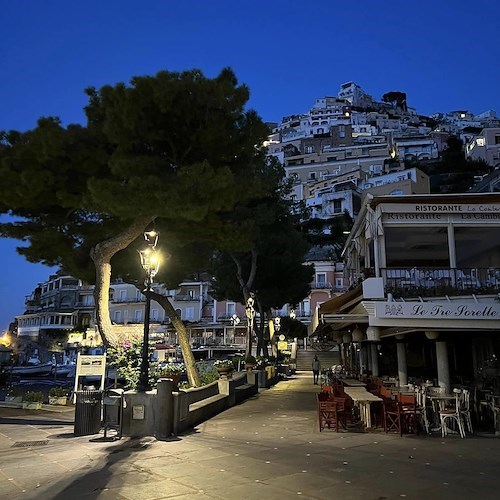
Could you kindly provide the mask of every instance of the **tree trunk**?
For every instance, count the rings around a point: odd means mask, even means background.
[[[244,281],[241,263],[234,254],[230,254],[236,266],[236,276],[241,288],[243,294],[245,305],[250,297],[257,270],[257,257],[258,255],[255,249],[252,249],[251,254],[251,269],[247,281]],[[247,315],[247,319],[246,348],[246,354],[247,356],[252,354],[252,348],[254,324],[254,318],[249,318]]]
[[[168,297],[152,291],[147,293],[149,293],[152,299],[162,306],[167,314],[170,318],[177,332],[179,341],[189,382],[193,387],[197,387],[201,386],[201,380],[190,345],[188,331],[172,305]]]
[[[265,341],[265,329],[264,314],[262,306],[259,300],[257,298],[257,304],[259,312],[260,320],[258,328],[257,339],[257,355],[262,355],[267,358],[268,354],[267,344]]]
[[[154,218],[150,217],[142,217],[137,219],[127,228],[119,234],[109,239],[95,245],[90,252],[90,256],[95,265],[96,279],[94,294],[96,309],[96,320],[100,335],[105,346],[115,345],[120,341],[119,337],[113,330],[109,314],[109,292],[111,277],[111,258],[118,252],[124,249],[140,235]]]

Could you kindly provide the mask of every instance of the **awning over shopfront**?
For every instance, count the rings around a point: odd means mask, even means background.
[[[362,290],[362,286],[358,284],[358,286],[351,290],[333,298],[321,304],[319,310],[319,315],[326,314],[336,313],[348,311],[350,308],[363,300]]]
[[[334,297],[320,305],[319,310],[319,320],[320,324],[324,323],[329,324],[334,331],[340,331],[348,329],[354,324],[368,323],[368,315],[362,304],[363,298],[362,286],[360,285],[355,288],[341,295]]]

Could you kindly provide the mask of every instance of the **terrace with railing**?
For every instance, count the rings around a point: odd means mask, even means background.
[[[500,293],[500,268],[463,268],[457,269],[422,267],[414,268],[393,268],[381,269],[385,284],[386,292],[403,298],[420,296],[424,297],[437,296],[449,296],[479,294],[486,295]]]

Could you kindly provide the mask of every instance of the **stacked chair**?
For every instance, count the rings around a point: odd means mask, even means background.
[[[416,395],[398,393],[395,399],[392,399],[392,394],[391,390],[384,387],[380,391],[380,396],[383,400],[384,430],[387,433],[393,431],[398,432],[402,437],[403,433],[417,433],[418,424]]]
[[[321,392],[317,394],[318,415],[319,423],[319,427],[320,433],[324,428],[335,429],[338,433],[339,429],[339,420],[336,402],[333,399],[330,393],[325,392]]]

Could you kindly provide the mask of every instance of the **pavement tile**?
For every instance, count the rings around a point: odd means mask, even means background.
[[[318,387],[311,385],[309,375],[279,384],[201,424],[195,429],[167,441],[123,439],[115,442],[106,442],[102,435],[74,437],[70,413],[43,412],[28,416],[21,410],[0,408],[0,498],[45,500],[106,499],[130,500],[171,498],[180,499],[280,499],[297,498],[324,500],[337,499],[377,500],[403,498],[468,500],[475,497],[488,500],[499,496],[500,440],[472,437],[466,439],[419,436],[403,436],[383,433],[380,429],[369,432],[318,432],[315,397]],[[48,445],[30,448],[13,448],[14,441],[49,440]]]

